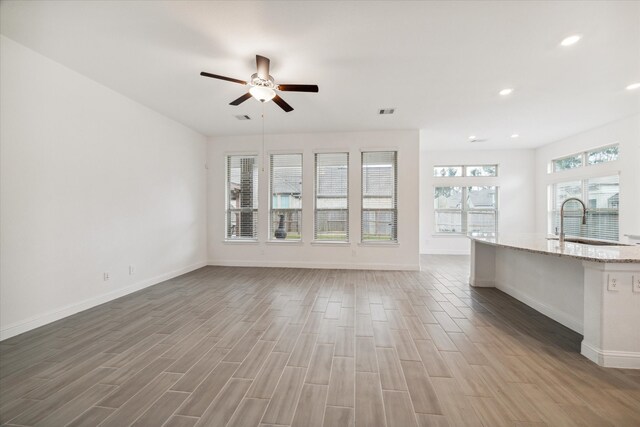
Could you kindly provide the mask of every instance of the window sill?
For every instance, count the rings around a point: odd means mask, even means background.
[[[399,242],[395,241],[391,241],[375,242],[371,241],[373,242],[362,242],[358,243],[358,246],[365,247],[398,247],[400,246]]]
[[[301,240],[269,240],[264,243],[271,245],[302,245],[305,243]]]
[[[315,240],[310,243],[311,245],[320,246],[329,246],[344,247],[349,246],[352,244],[350,242],[346,241],[347,242],[335,241],[315,241]]]
[[[251,244],[255,245],[259,244],[258,240],[256,239],[226,239],[222,241],[222,243],[227,244]]]
[[[433,233],[430,237],[437,238],[466,238],[468,234],[462,233]]]

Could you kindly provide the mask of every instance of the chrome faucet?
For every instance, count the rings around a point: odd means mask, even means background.
[[[586,226],[586,215],[587,209],[583,201],[578,198],[572,197],[564,200],[561,206],[560,215],[560,231],[559,240],[560,244],[563,244],[565,240],[564,223],[564,208],[566,203],[570,201],[575,201],[579,202],[582,206],[583,211],[582,216],[582,224]]]

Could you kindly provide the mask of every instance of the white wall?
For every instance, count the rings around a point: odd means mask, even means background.
[[[0,104],[1,199],[0,222],[0,338],[6,338],[206,264],[206,138],[169,119],[118,94],[6,38],[0,37]],[[110,272],[111,280],[103,282],[103,272]],[[135,265],[135,275],[129,275],[129,265]]]
[[[259,154],[261,150],[261,136],[227,137],[211,138],[208,147],[209,184],[208,189],[209,263],[213,265],[234,265],[339,268],[405,269],[419,269],[418,204],[419,131],[387,131],[382,132],[326,133],[285,135],[267,135],[265,141],[265,152],[284,150],[303,153],[303,184],[302,243],[268,242],[268,167],[261,168],[259,176],[259,218],[258,243],[225,242],[225,155],[231,153],[250,153]],[[361,203],[360,176],[360,149],[383,149],[398,150],[398,244],[378,245],[360,245],[360,207]],[[349,175],[350,244],[313,244],[314,151],[349,151],[350,166]]]
[[[534,200],[534,150],[478,150],[460,151],[420,150],[420,254],[470,254],[470,240],[464,236],[444,236],[435,234],[433,196],[434,186],[465,185],[495,185],[499,187],[498,202],[498,233],[522,233],[533,232],[535,227]],[[465,177],[437,178],[433,176],[433,167],[437,165],[459,165],[489,164],[498,164],[498,177]]]
[[[535,201],[536,211],[536,231],[540,233],[547,233],[548,185],[554,182],[576,179],[583,179],[592,176],[605,176],[620,173],[620,214],[619,218],[620,234],[620,240],[626,240],[623,234],[631,234],[640,235],[640,114],[630,117],[569,137],[536,149],[536,197]],[[551,174],[547,173],[548,164],[553,159],[614,143],[620,143],[620,160]]]

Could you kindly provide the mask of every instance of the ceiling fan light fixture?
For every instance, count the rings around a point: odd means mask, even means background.
[[[273,77],[269,75],[270,59],[256,54],[256,66],[258,72],[253,74],[249,82],[202,71],[200,75],[205,77],[227,81],[250,87],[249,91],[238,98],[230,102],[228,105],[237,106],[243,103],[252,97],[263,103],[273,100],[275,104],[285,112],[290,112],[294,110],[286,101],[276,94],[276,90],[290,92],[308,92],[317,93],[319,89],[317,85],[300,84],[283,84],[275,85]]]
[[[268,87],[262,86],[254,86],[250,88],[249,93],[256,99],[264,103],[269,101],[273,99],[276,94],[274,90]]]

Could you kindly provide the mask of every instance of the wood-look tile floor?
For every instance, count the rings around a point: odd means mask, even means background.
[[[640,426],[640,371],[602,369],[578,354],[581,337],[495,289],[472,289],[466,284],[468,257],[424,256],[422,272],[396,272],[206,267],[0,343],[0,424],[27,426],[256,426],[260,425],[311,426],[636,426]]]

